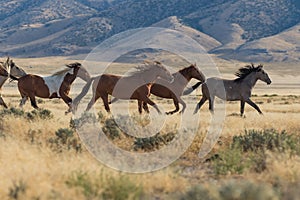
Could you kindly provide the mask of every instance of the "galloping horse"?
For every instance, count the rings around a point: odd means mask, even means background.
[[[37,76],[39,75],[28,74],[18,79],[18,88],[22,98],[20,104],[20,108],[24,105],[29,97],[32,105],[35,109],[39,109],[36,102],[35,96],[43,98],[62,98],[65,103],[69,106],[69,110],[65,113],[72,111],[72,99],[68,96],[70,89],[72,83],[73,83],[77,76],[86,81],[90,80],[90,76],[86,70],[82,66],[80,63],[74,63],[66,65],[67,68],[57,72],[50,76],[45,77]]]
[[[214,100],[215,96],[216,96],[223,100],[230,101],[241,101],[240,111],[240,115],[243,116],[245,103],[247,103],[254,108],[261,114],[262,113],[259,107],[250,99],[252,90],[258,80],[265,82],[269,85],[271,81],[267,73],[263,69],[263,65],[259,65],[256,67],[252,64],[239,69],[235,74],[238,78],[234,80],[227,80],[214,77],[208,78],[204,84],[202,84],[202,91],[203,95],[202,98],[197,105],[194,114],[197,113],[206,100],[209,100],[209,110],[213,112],[214,108]],[[189,89],[184,92],[184,95],[191,93],[195,89],[201,85],[201,83],[197,83]]]
[[[179,103],[182,104],[183,108],[180,112],[184,112],[186,108],[186,104],[181,98],[183,90],[191,79],[194,78],[198,80],[202,83],[205,82],[205,77],[202,72],[200,72],[196,66],[196,64],[192,64],[188,67],[186,67],[182,69],[177,72],[172,74],[175,80],[171,83],[165,80],[161,79],[157,79],[157,80],[152,86],[150,92],[156,96],[164,98],[173,99],[174,104],[176,109],[165,113],[168,114],[172,114],[178,111],[179,111]],[[149,113],[149,110],[146,102],[143,102],[143,107],[145,111]],[[115,98],[110,102],[112,103],[118,100]]]
[[[104,103],[105,109],[108,113],[110,111],[108,99],[108,95],[111,95],[119,99],[134,99],[138,100],[139,104],[139,113],[142,109],[141,106],[143,101],[153,106],[159,114],[161,112],[155,103],[149,99],[150,89],[154,81],[159,77],[165,79],[169,81],[173,81],[173,77],[169,71],[159,62],[155,61],[154,62],[148,61],[142,65],[137,67],[138,71],[133,73],[129,76],[121,76],[109,74],[103,74],[99,76],[92,78],[90,82],[86,84],[81,93],[74,99],[75,108],[79,102],[86,94],[92,82],[93,82],[93,96],[88,105],[86,109],[88,111],[101,96]]]
[[[8,57],[6,61],[4,62],[0,62],[0,65],[5,68],[8,73],[10,73],[10,75],[18,78],[26,75],[26,73],[23,69],[19,67]],[[6,81],[9,77],[7,76],[0,76],[0,90]],[[5,106],[3,107],[7,108],[7,106],[3,99],[2,98],[0,93],[0,105]]]
[[[0,77],[5,77],[6,79],[9,75],[8,70],[7,72],[6,68],[4,68],[1,64],[0,66]]]

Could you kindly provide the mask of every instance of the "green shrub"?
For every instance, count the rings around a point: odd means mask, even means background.
[[[222,200],[231,200],[235,199],[248,200],[275,200],[279,199],[278,196],[272,187],[267,185],[268,184],[261,184],[255,183],[248,181],[230,181],[222,185],[219,189],[219,193]]]
[[[112,118],[110,118],[105,120],[104,125],[102,128],[102,130],[108,137],[112,139],[119,138],[120,138],[120,135],[121,131],[118,126],[114,119]]]
[[[227,149],[219,153],[219,157],[218,158],[213,160],[212,164],[214,171],[217,175],[227,175],[228,173],[233,174],[241,174],[245,171],[244,170],[249,168],[250,164],[249,160],[246,156],[245,158],[241,149],[236,147],[231,148]]]
[[[112,177],[108,179],[106,185],[105,183],[105,188],[102,194],[103,199],[125,200],[130,199],[141,199],[143,192],[142,187],[138,186],[132,182],[126,177],[124,176],[122,176],[118,178],[114,178]]]
[[[88,174],[81,171],[71,173],[71,175],[66,182],[65,182],[67,186],[80,188],[84,196],[88,199],[111,199],[118,200],[137,199],[141,199],[143,194],[143,190],[141,186],[139,186],[132,182],[125,176],[121,176],[116,178],[114,177],[104,177],[103,174],[90,176]]]
[[[92,124],[97,123],[98,121],[94,113],[93,113],[86,112],[82,113],[81,117],[77,119],[71,119],[69,124],[70,128],[75,130],[76,129],[81,127],[85,124],[87,123]]]
[[[183,195],[181,195],[180,199],[183,200],[218,200],[220,199],[218,191],[216,188],[216,187],[211,186],[209,189],[205,187],[202,185],[197,185],[193,187]]]
[[[9,109],[5,109],[1,111],[0,112],[0,116],[3,117],[9,115],[16,117],[22,117],[26,119],[31,121],[33,120],[40,119],[45,120],[52,119],[53,117],[53,115],[50,110],[44,109],[32,110],[34,111],[29,112],[25,112],[21,109],[15,108],[13,107]]]
[[[240,181],[236,180],[231,180],[224,183],[221,183],[221,185],[211,184],[205,188],[203,185],[197,185],[192,188],[180,197],[183,200],[279,200],[279,194],[275,192],[274,188],[265,183],[264,184],[256,183],[244,180]]]
[[[9,192],[8,195],[10,199],[16,199],[14,200],[23,199],[22,196],[23,195],[25,194],[27,187],[27,185],[23,182],[25,181],[20,180],[18,183],[14,182],[13,181],[13,186],[9,188]]]
[[[66,128],[60,128],[55,132],[55,136],[57,137],[51,138],[48,141],[49,145],[50,143],[50,148],[58,152],[62,152],[64,150],[69,150],[73,149],[77,151],[75,152],[80,152],[82,151],[82,147],[80,141],[80,140],[77,136],[74,135],[74,131],[72,129]]]
[[[73,172],[66,182],[65,182],[67,186],[72,187],[76,187],[80,188],[82,192],[87,199],[93,199],[100,196],[100,186],[98,181],[92,181],[88,174],[81,171],[77,171],[79,172]]]
[[[276,151],[281,152],[290,151],[299,155],[300,155],[300,137],[298,136],[287,134],[287,132],[285,131],[279,132],[273,129],[267,129],[262,131],[252,130],[246,131],[248,130],[246,130],[244,135],[236,136],[233,137],[233,141],[232,145],[235,146],[240,146],[243,150],[245,152],[251,151],[254,152],[265,150]]]
[[[174,138],[176,134],[177,133],[170,132],[169,133],[161,135],[162,134],[158,133],[154,136],[146,138],[136,138],[134,142],[134,150],[138,150],[140,149],[146,151],[152,151],[156,149],[159,149],[161,146],[166,145],[171,142]]]
[[[21,109],[16,108],[12,107],[8,109],[4,109],[0,111],[0,116],[3,117],[7,115],[12,115],[16,117],[20,117],[24,116],[24,111]]]

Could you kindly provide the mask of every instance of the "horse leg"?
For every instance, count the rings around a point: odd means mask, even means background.
[[[263,114],[259,107],[253,102],[249,99],[247,99],[246,102],[251,106],[256,109],[259,113],[259,114]]]
[[[148,104],[155,108],[158,113],[161,114],[161,112],[156,104],[151,100],[147,97],[146,97],[142,99],[144,100],[143,101]]]
[[[26,102],[28,98],[27,96],[22,96],[22,98],[19,105],[21,109],[23,106]]]
[[[214,98],[216,97],[212,96],[209,98],[209,109],[211,113],[214,113]]]
[[[140,100],[138,100],[138,110],[141,115],[142,113],[142,106],[143,102]]]
[[[179,100],[178,98],[180,104],[183,106],[182,110],[180,111],[180,115],[182,113],[183,114],[186,108],[186,104],[179,96]]]
[[[69,109],[65,112],[65,114],[69,114],[67,113],[72,112],[72,99],[65,93],[61,93],[60,95],[64,102],[68,105]]]
[[[240,109],[240,116],[242,117],[244,113],[245,101],[243,100],[241,100]]]
[[[110,112],[110,110],[108,100],[108,94],[106,93],[101,94],[100,96],[103,101],[105,109],[109,114]]]
[[[29,96],[31,103],[32,107],[36,108],[34,109],[39,109],[39,107],[37,105],[35,97],[32,93],[30,96],[29,94]]]
[[[175,110],[173,110],[165,113],[168,115],[170,115],[174,114],[174,113],[179,111],[179,103],[177,98],[175,97],[173,97],[173,102],[175,106]]]
[[[1,96],[0,94],[0,105],[4,106],[5,108],[9,108],[8,107]]]
[[[201,107],[205,102],[207,99],[208,98],[204,95],[198,103],[195,109],[193,114],[196,114]]]
[[[143,106],[144,112],[145,110],[148,114],[149,113],[149,109],[147,103],[143,102]]]
[[[110,104],[117,102],[119,99],[114,97],[109,103]]]
[[[96,91],[95,93],[94,91],[93,96],[88,104],[87,109],[86,107],[86,111],[89,111],[95,103],[100,97],[100,96]]]

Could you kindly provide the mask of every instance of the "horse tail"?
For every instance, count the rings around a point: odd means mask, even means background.
[[[78,104],[81,100],[87,93],[92,83],[95,79],[97,77],[92,77],[86,84],[82,89],[81,93],[76,97],[74,98],[73,103],[74,105],[78,105]]]
[[[201,82],[199,82],[197,83],[191,87],[190,87],[183,92],[183,95],[187,95],[191,93],[196,89],[203,83]]]

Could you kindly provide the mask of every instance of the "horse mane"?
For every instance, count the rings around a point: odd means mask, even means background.
[[[192,69],[190,68],[192,67],[196,67],[196,65],[195,64],[191,64],[187,67],[183,68],[178,71],[179,73],[183,74],[184,71]]]
[[[61,70],[54,73],[53,75],[60,75],[65,73],[73,69],[71,68],[65,68]]]
[[[158,66],[165,69],[166,71],[167,69],[162,65],[161,64],[161,63],[157,61],[150,61],[146,60],[145,62],[144,60],[144,63],[133,68],[136,70],[129,71],[127,75],[128,76],[139,76],[143,74],[145,72],[151,70],[153,66]]]
[[[77,62],[69,64],[66,65],[67,67],[61,70],[54,73],[53,75],[60,75],[65,73],[71,70],[75,67],[77,66],[81,66],[81,64]]]
[[[244,67],[239,69],[235,74],[238,78],[237,78],[233,81],[237,81],[235,82],[239,81],[243,80],[243,79],[253,72],[257,72],[261,70],[262,66],[261,64],[256,67],[255,67],[253,63],[250,64],[252,65],[247,65]]]

